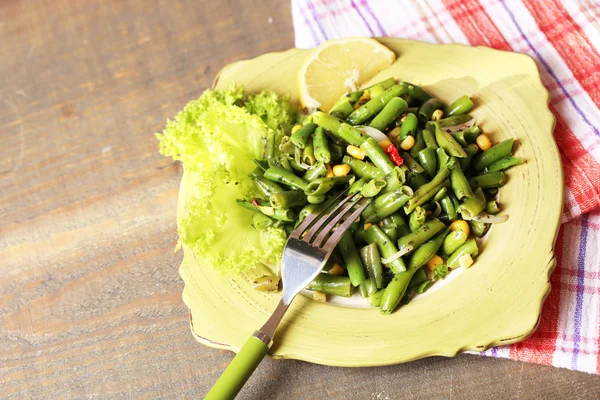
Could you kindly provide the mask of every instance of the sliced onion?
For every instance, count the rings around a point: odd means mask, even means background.
[[[440,202],[435,201],[436,207],[432,214],[432,218],[433,216],[434,218],[440,215],[441,211],[441,207],[439,203]]]
[[[414,249],[414,246],[406,246],[406,247],[394,254],[387,258],[381,258],[381,262],[384,264],[388,264],[396,260],[406,254],[410,252]]]
[[[372,138],[378,143],[384,140],[388,140],[388,137],[382,132],[375,128],[367,126],[356,126],[357,129],[366,134]]]
[[[465,130],[470,128],[474,126],[475,124],[476,118],[472,118],[472,119],[462,124],[454,126],[451,126],[444,128],[445,131],[450,133]]]
[[[505,214],[501,215],[491,215],[484,212],[483,212],[472,218],[474,221],[486,223],[502,223],[508,220],[508,215]]]

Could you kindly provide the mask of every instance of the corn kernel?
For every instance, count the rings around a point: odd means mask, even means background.
[[[363,229],[366,230],[373,226],[373,224],[369,223],[365,223]]]
[[[320,302],[326,302],[327,300],[327,296],[325,293],[317,291],[316,291],[314,292],[313,293],[313,299]]]
[[[351,169],[349,165],[345,164],[338,164],[340,165],[335,165],[332,170],[334,176],[347,176]]]
[[[328,273],[329,275],[338,276],[343,274],[344,272],[344,268],[338,263],[334,263],[333,267],[328,271]]]
[[[434,121],[438,121],[443,117],[444,113],[442,110],[438,109],[439,110],[435,110],[432,115],[432,120]]]
[[[460,267],[469,268],[474,262],[471,255],[469,254],[463,254],[459,259],[459,265]]]
[[[485,134],[481,134],[476,138],[476,142],[480,149],[484,151],[488,150],[491,146],[491,142],[489,138]]]
[[[353,157],[357,159],[362,160],[365,158],[365,154],[363,150],[359,147],[351,145],[347,145],[346,152]]]
[[[296,125],[292,128],[291,133],[293,134],[297,131],[303,126],[300,125]]]
[[[438,254],[434,255],[432,259],[427,262],[427,266],[430,271],[436,270],[435,269],[436,267],[443,264],[445,262],[444,261]]]
[[[453,222],[450,224],[451,231],[460,230],[462,230],[467,236],[470,234],[470,230],[469,226],[467,222],[463,220],[457,220]]]
[[[415,144],[415,138],[410,135],[409,135],[401,142],[400,146],[402,149],[407,151],[411,149]]]
[[[385,150],[392,144],[390,140],[383,140],[379,142],[378,143],[378,144],[381,148]]]
[[[330,178],[334,176],[332,169],[329,163],[326,163],[325,166],[327,170],[327,172],[325,176],[325,178]]]
[[[404,123],[407,117],[407,114],[403,114],[400,120],[401,123]]]

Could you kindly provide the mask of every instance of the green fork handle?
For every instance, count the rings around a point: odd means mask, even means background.
[[[227,400],[234,399],[249,378],[267,353],[269,348],[267,343],[270,343],[270,337],[260,331],[256,331],[246,342],[213,386],[206,396],[204,400]]]

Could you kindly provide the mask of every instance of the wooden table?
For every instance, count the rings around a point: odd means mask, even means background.
[[[176,241],[175,210],[181,167],[158,154],[154,133],[162,129],[166,120],[209,85],[220,67],[230,62],[294,46],[289,2],[128,0],[44,1],[4,0],[0,4],[0,398],[200,398],[232,358],[232,353],[207,348],[195,342],[189,331],[187,311],[181,300],[182,283],[177,272],[182,253],[172,252]],[[364,369],[334,368],[293,361],[265,360],[239,397],[245,399],[383,399],[584,398],[598,398],[600,377],[553,368],[462,354],[454,359],[432,358],[403,365]]]

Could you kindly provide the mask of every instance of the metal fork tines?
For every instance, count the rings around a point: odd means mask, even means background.
[[[290,235],[284,249],[282,260],[282,269],[283,293],[282,298],[273,314],[261,329],[254,334],[266,343],[272,339],[275,330],[294,297],[314,279],[321,271],[342,236],[362,213],[369,203],[370,200],[359,195],[349,195],[343,198],[345,190],[321,208],[321,212],[308,215]]]

